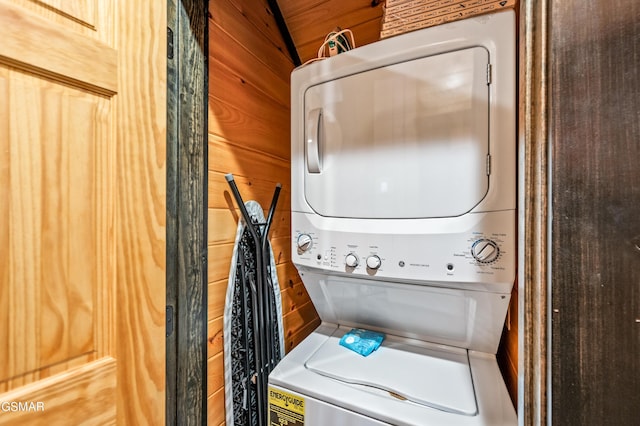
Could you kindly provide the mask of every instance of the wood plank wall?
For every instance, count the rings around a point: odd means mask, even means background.
[[[302,62],[306,61],[316,56],[319,48],[322,44],[326,35],[337,27],[344,29],[348,28],[353,32],[356,46],[362,46],[379,40],[382,14],[382,1],[362,0],[279,0],[278,2]]]
[[[244,200],[255,200],[268,210],[276,183],[283,183],[283,188],[272,227],[271,238],[282,294],[286,351],[290,350],[319,324],[319,318],[290,260],[290,90],[289,77],[293,67],[266,0],[210,0],[209,5],[209,106],[208,246],[208,295],[208,425],[215,426],[225,424],[224,397],[223,340],[223,312],[233,246],[239,214],[224,178],[225,173],[233,173]]]
[[[265,0],[255,3],[248,0],[210,0],[209,38],[210,47],[209,80],[209,332],[209,425],[224,423],[224,382],[222,344],[222,318],[231,253],[238,215],[224,178],[225,173],[233,173],[245,199],[255,199],[268,209],[275,182],[283,182],[283,190],[271,237],[278,266],[285,316],[285,334],[288,351],[318,325],[319,319],[294,268],[290,263],[289,206],[289,74],[293,66]],[[302,62],[314,57],[326,34],[337,26],[353,29],[357,47],[378,41],[382,12],[379,2],[364,0],[278,0]],[[498,360],[513,401],[517,399],[518,332],[517,293],[515,288],[498,356]]]
[[[518,293],[516,284],[513,289],[503,332],[502,339],[498,351],[497,357],[498,363],[514,406],[517,406],[518,366]]]

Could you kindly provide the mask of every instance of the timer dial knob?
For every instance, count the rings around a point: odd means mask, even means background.
[[[376,255],[372,255],[368,257],[367,257],[366,261],[367,267],[371,269],[376,270],[381,267],[381,259]]]
[[[359,260],[356,254],[352,253],[349,253],[345,258],[345,264],[349,267],[355,267],[359,264]]]
[[[297,239],[297,246],[300,251],[305,252],[309,250],[311,248],[312,244],[312,237],[308,234],[300,234]]]
[[[480,239],[473,244],[471,248],[471,254],[475,260],[481,263],[490,263],[495,261],[498,257],[500,252],[499,247],[497,243],[491,240],[487,239]]]

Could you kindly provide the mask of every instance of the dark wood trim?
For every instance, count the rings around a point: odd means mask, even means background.
[[[520,12],[520,156],[520,222],[519,289],[520,299],[519,368],[521,379],[518,408],[521,424],[535,426],[548,424],[547,400],[548,382],[548,270],[550,261],[549,242],[549,207],[548,192],[549,188],[548,83],[548,0],[522,0]]]
[[[178,246],[177,222],[178,200],[178,167],[177,163],[178,153],[178,122],[177,118],[178,108],[178,100],[177,74],[174,42],[171,42],[172,52],[168,52],[167,67],[167,154],[166,235],[166,316],[167,320],[166,341],[166,402],[165,411],[166,425],[176,425],[176,401],[177,387],[176,383],[177,359],[177,341],[175,329],[175,316],[177,304],[178,278],[178,264],[177,260]],[[176,37],[174,32],[176,21],[176,0],[167,0],[167,36]]]
[[[640,157],[640,81],[637,74],[640,67],[640,2],[636,0],[606,1],[565,0],[550,2],[549,78],[550,98],[549,132],[552,142],[552,156],[550,201],[553,207],[552,225],[551,300],[550,352],[549,363],[551,372],[549,416],[553,424],[589,426],[610,425],[638,425],[640,416],[640,253],[637,246],[640,241],[640,169],[637,164]]]
[[[275,21],[282,36],[288,51],[295,66],[301,66],[301,60],[298,53],[294,42],[289,31],[285,20],[282,14],[279,6],[277,0],[268,0],[268,4],[273,14]]]
[[[208,3],[196,0],[168,0],[168,51],[167,97],[168,101],[167,116],[167,312],[168,316],[166,350],[167,365],[166,376],[166,424],[205,425],[207,417],[207,176],[207,133]]]

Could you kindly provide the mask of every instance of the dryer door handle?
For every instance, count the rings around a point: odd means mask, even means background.
[[[322,123],[323,117],[321,108],[316,108],[309,111],[306,124],[306,133],[305,137],[306,141],[306,155],[307,169],[309,173],[320,173],[320,147],[321,139],[323,134],[322,129]]]

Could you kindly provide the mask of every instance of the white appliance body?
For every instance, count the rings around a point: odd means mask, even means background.
[[[421,351],[440,352],[435,356],[424,355],[422,364],[434,366],[413,372],[411,379],[398,378],[400,392],[408,388],[410,392],[416,390],[437,395],[438,399],[433,404],[427,405],[407,399],[405,395],[368,384],[351,383],[343,379],[337,379],[309,368],[309,362],[318,351],[326,347],[335,347],[339,336],[346,330],[325,322],[280,362],[270,376],[269,383],[270,391],[292,395],[303,402],[304,412],[303,421],[288,423],[294,425],[324,426],[329,425],[370,426],[379,425],[443,426],[512,426],[517,424],[517,417],[493,355],[409,340],[403,342],[409,347],[418,348],[413,351],[398,352],[390,356],[396,358],[395,364],[385,364],[383,369],[378,369],[375,373],[388,373],[387,379],[397,378],[398,367],[408,367],[400,370],[410,370]],[[341,357],[326,362],[347,368],[357,363],[373,361],[373,367],[363,364],[363,369],[377,368],[375,355],[380,351],[393,352],[394,347],[384,346],[365,358],[353,352],[354,359],[347,359],[351,353],[343,352]],[[454,375],[443,377],[436,369],[443,366],[446,373],[453,371]],[[469,361],[465,363],[456,362],[466,351]],[[402,338],[391,338],[393,346]]]
[[[512,10],[443,25],[387,39],[296,70],[292,73],[292,259],[324,324],[282,360],[269,378],[272,388],[305,396],[307,410],[304,424],[395,424],[418,425],[461,424],[515,424],[515,414],[494,359],[515,277],[516,254],[515,19]],[[381,331],[388,335],[381,348],[365,359],[337,345],[339,338],[352,326]]]

